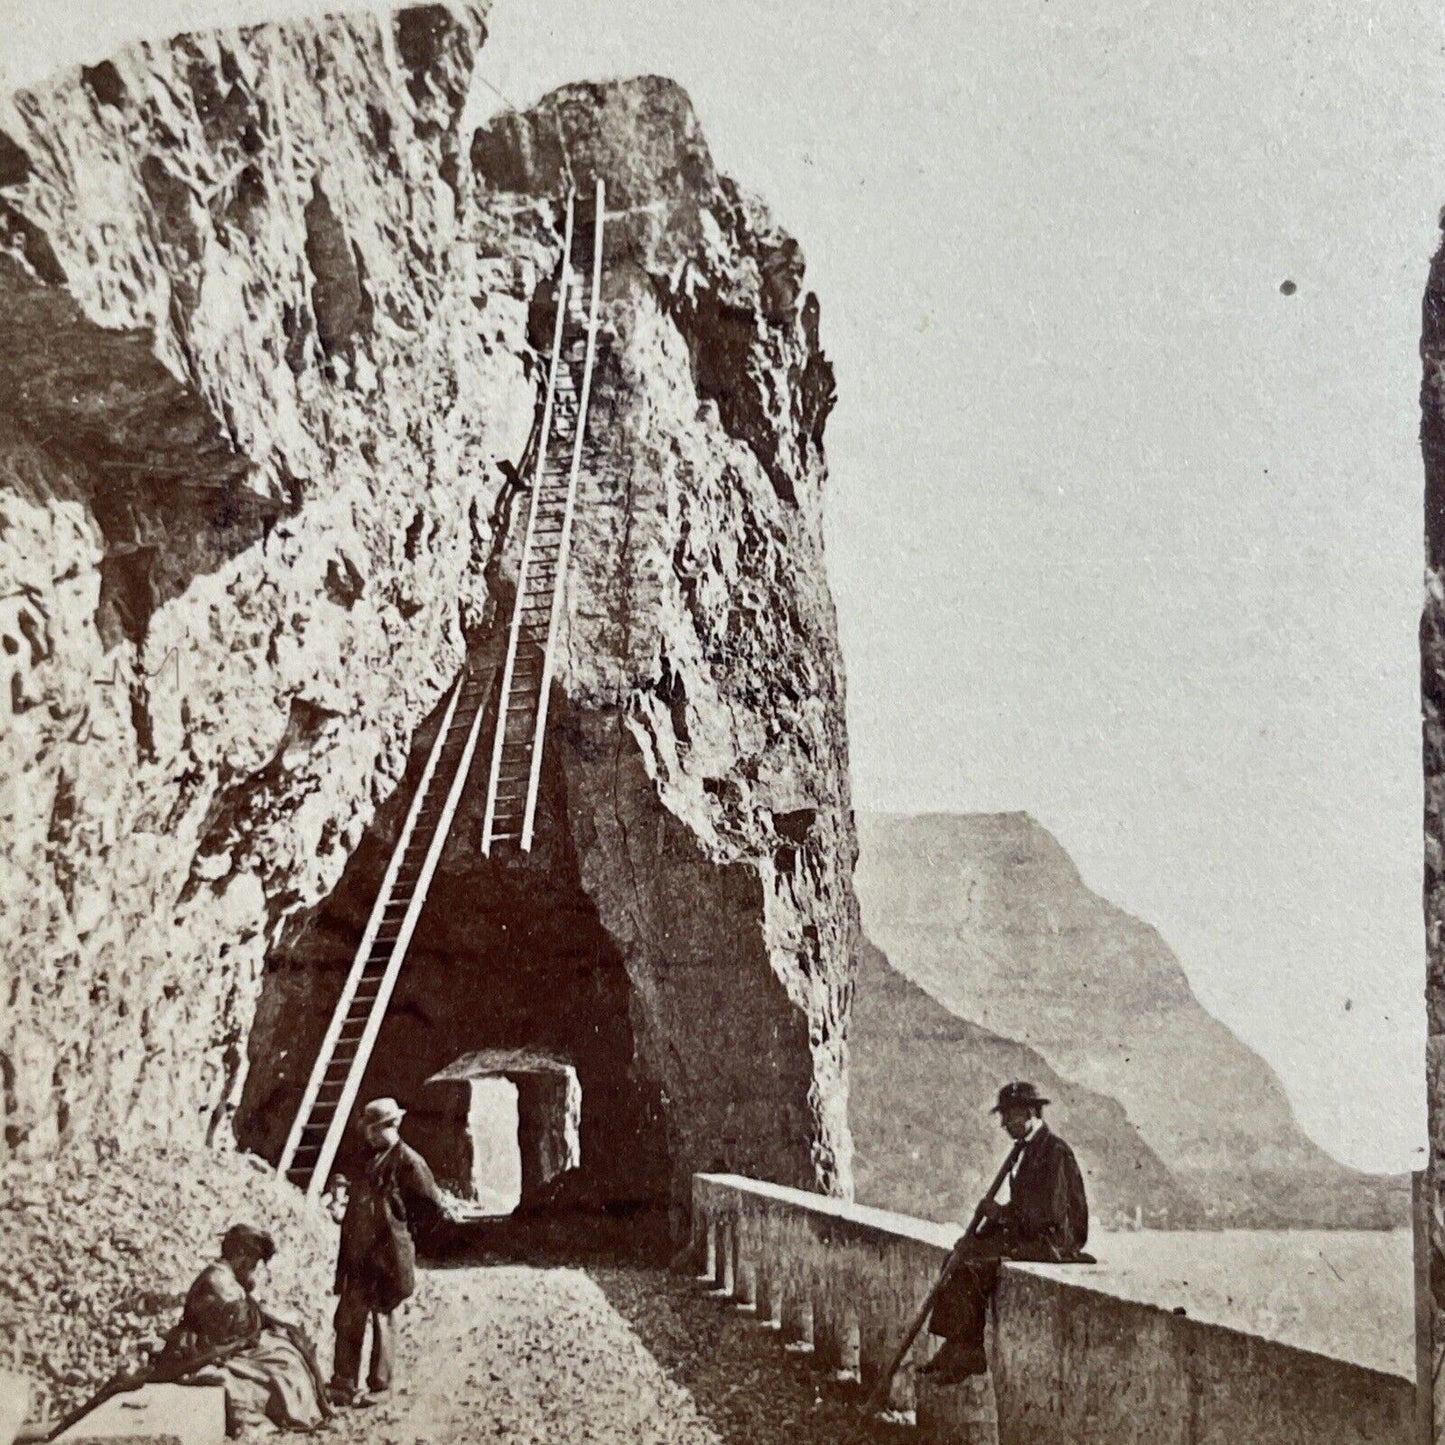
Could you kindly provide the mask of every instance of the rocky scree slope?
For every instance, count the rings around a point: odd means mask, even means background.
[[[1064,1080],[1122,1105],[1130,1127],[1168,1171],[1177,1193],[1169,1220],[1260,1227],[1299,1225],[1389,1227],[1408,1216],[1406,1181],[1360,1174],[1335,1162],[1302,1132],[1273,1070],[1198,1003],[1179,964],[1155,930],[1090,892],[1059,842],[1026,813],[965,815],[865,815],[859,818],[860,854],[857,883],[869,934],[899,971],[955,1017],[1029,1048]],[[1199,1210],[1178,1202],[1193,1197]]]
[[[0,106],[0,298],[10,342],[0,369],[0,622],[11,714],[2,740],[6,1007],[0,1032],[6,1150],[37,1156],[78,1135],[226,1140],[251,1066],[275,1063],[282,1040],[252,1034],[263,981],[376,829],[464,656],[495,656],[519,550],[516,468],[533,423],[540,375],[535,321],[560,250],[560,135],[576,183],[609,182],[609,250],[595,424],[567,590],[543,860],[563,855],[618,964],[632,1070],[660,1115],[674,1183],[715,1158],[796,1184],[849,1188],[844,1036],[857,930],[840,659],[821,555],[822,429],[834,394],[797,248],[753,201],[715,171],[685,95],[663,80],[570,88],[469,142],[457,130],[485,12],[470,4],[262,27],[143,45]],[[317,1016],[329,1007],[328,976],[302,976],[285,998]],[[459,840],[447,867],[464,875],[475,855]]]
[[[278,1246],[260,1289],[268,1308],[303,1325],[326,1363],[331,1355],[330,1319],[338,1233],[334,1223],[253,1157],[178,1148],[143,1147],[120,1157],[113,1148],[77,1146],[60,1158],[9,1164],[0,1175],[0,1331],[9,1361],[33,1382],[32,1417],[51,1418],[77,1405],[118,1373],[138,1369],[179,1319],[186,1291],[203,1266],[218,1257],[222,1233],[239,1219],[270,1231]]]

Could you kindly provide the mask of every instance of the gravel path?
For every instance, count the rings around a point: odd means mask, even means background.
[[[445,1264],[423,1270],[417,1296],[402,1309],[399,1387],[386,1405],[341,1413],[322,1439],[383,1445],[573,1445],[840,1445],[852,1429],[857,1390],[811,1369],[808,1355],[784,1350],[778,1334],[695,1281],[666,1271],[672,1245],[662,1218],[544,1217],[467,1226],[441,1245]],[[185,1289],[232,1221],[242,1218],[272,1230],[280,1246],[262,1298],[307,1324],[328,1367],[336,1227],[257,1161],[237,1155],[154,1150],[103,1156],[93,1153],[0,1170],[0,1352],[32,1380],[40,1413],[53,1416],[144,1356],[176,1321]],[[875,1442],[902,1438],[880,1423],[868,1439]]]
[[[400,1318],[401,1356],[398,1387],[387,1404],[343,1413],[327,1432],[328,1440],[386,1445],[449,1445],[472,1441],[527,1445],[839,1445],[852,1426],[855,1392],[810,1370],[806,1357],[784,1350],[775,1333],[691,1281],[658,1270],[626,1265],[577,1268],[506,1265],[429,1270]],[[904,1432],[879,1424],[871,1441],[901,1441]]]
[[[842,1445],[857,1427],[860,1386],[814,1368],[810,1353],[784,1347],[778,1330],[759,1324],[752,1313],[709,1291],[703,1283],[663,1271],[595,1268],[590,1271],[611,1303],[636,1331],[640,1340],[680,1386],[684,1386],[720,1441],[728,1445]],[[874,1418],[859,1445],[902,1445],[918,1440],[912,1427]]]
[[[468,1441],[531,1445],[573,1442],[603,1445],[635,1441],[642,1445],[716,1445],[718,1437],[698,1414],[686,1392],[671,1382],[594,1282],[581,1270],[503,1266],[425,1272],[417,1293],[399,1316],[401,1340],[399,1382],[392,1400],[381,1406],[344,1412],[329,1434],[339,1440],[395,1445]]]

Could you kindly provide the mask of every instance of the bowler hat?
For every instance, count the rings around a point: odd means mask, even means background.
[[[989,1112],[1000,1113],[1006,1108],[1013,1107],[1041,1107],[1050,1103],[1050,1100],[1042,1095],[1033,1083],[1022,1081],[1005,1084],[998,1092],[996,1103]]]
[[[369,1102],[363,1108],[360,1119],[361,1128],[400,1125],[405,1113],[394,1098],[384,1097]]]

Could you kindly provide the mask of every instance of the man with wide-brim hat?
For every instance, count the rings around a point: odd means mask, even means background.
[[[336,1282],[335,1353],[330,1393],[333,1403],[344,1405],[372,1403],[391,1389],[395,1357],[395,1309],[415,1291],[415,1246],[412,1231],[450,1217],[426,1160],[399,1138],[404,1111],[393,1098],[378,1098],[364,1105],[356,1124],[368,1151],[359,1178],[351,1181],[342,1226]],[[360,1391],[360,1367],[369,1322],[372,1331],[367,1393]]]
[[[998,1280],[1001,1259],[1059,1262],[1080,1262],[1088,1231],[1088,1211],[1083,1179],[1072,1149],[1045,1125],[1041,1112],[1050,1101],[1030,1082],[1018,1081],[1001,1087],[992,1110],[1011,1139],[1023,1145],[1008,1179],[1009,1199],[1002,1205],[990,1199],[983,1207],[985,1220],[973,1237],[961,1244],[961,1258],[935,1303],[929,1327],[946,1342],[924,1370],[937,1384],[953,1383],[988,1370],[983,1333],[987,1306]]]

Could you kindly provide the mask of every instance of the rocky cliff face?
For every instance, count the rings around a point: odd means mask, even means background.
[[[1348,1171],[1318,1148],[1299,1128],[1277,1076],[1197,1002],[1180,965],[1155,930],[1087,890],[1065,849],[1027,813],[991,815],[871,815],[860,818],[859,892],[869,933],[900,971],[958,1017],[1030,1048],[1067,1081],[1122,1104],[1128,1123],[1167,1169],[1178,1192],[1170,1212],[1176,1224],[1196,1215],[1216,1222],[1387,1225],[1404,1218],[1403,1185]],[[1180,1211],[1191,1195],[1199,1204]]]
[[[228,1138],[239,1107],[243,1134],[271,1145],[335,992],[436,710],[464,658],[495,660],[515,576],[517,480],[540,385],[535,309],[559,258],[563,180],[608,183],[607,258],[596,404],[569,574],[538,849],[527,860],[483,865],[476,848],[478,768],[374,1080],[418,1099],[424,1073],[468,1048],[552,1046],[577,1055],[601,1196],[615,1195],[630,1143],[644,1142],[641,1194],[652,1197],[718,1160],[793,1183],[848,1188],[844,1036],[857,927],[840,664],[821,550],[822,432],[833,391],[796,245],[713,166],[685,95],[662,80],[571,88],[471,139],[457,129],[485,11],[469,4],[255,29],[144,46],[0,107],[0,297],[9,343],[0,366],[0,615],[11,715],[2,741],[6,1007],[0,1027],[6,1149],[41,1154],[72,1133]]]
[[[1420,630],[1424,801],[1423,834],[1424,855],[1423,904],[1426,929],[1427,1091],[1429,1146],[1425,1207],[1430,1229],[1430,1274],[1433,1314],[1434,1421],[1437,1434],[1445,1417],[1445,1376],[1440,1368],[1445,1357],[1445,247],[1443,243],[1433,260],[1422,306],[1421,440],[1425,475],[1424,519],[1425,537],[1424,602]]]

